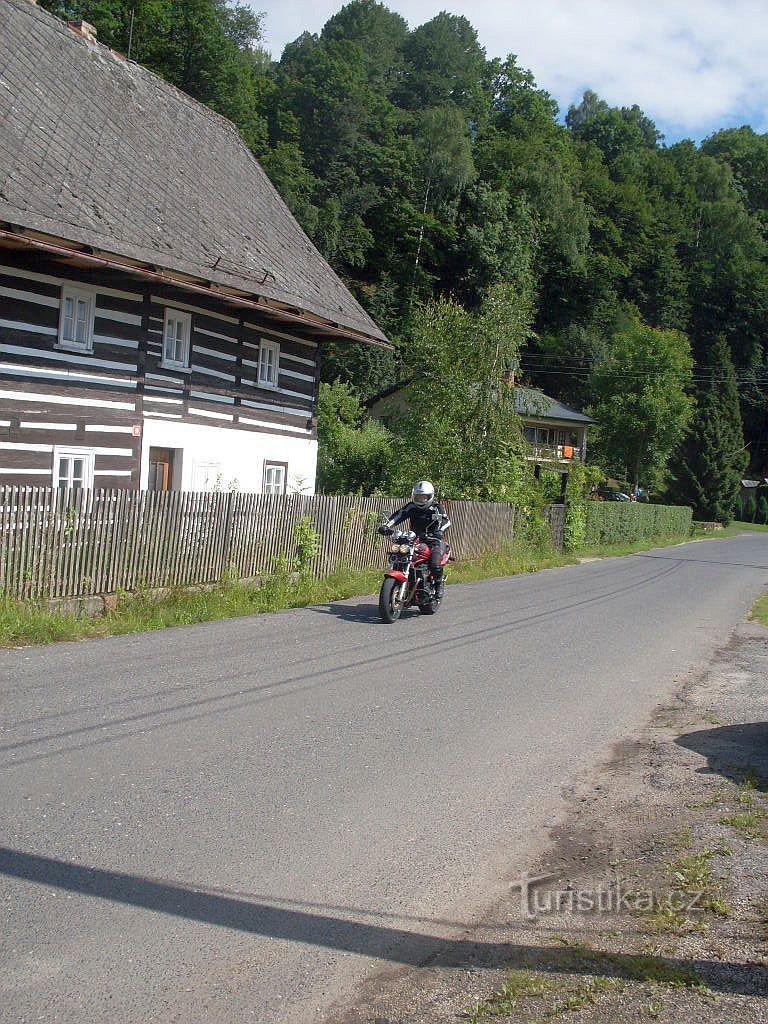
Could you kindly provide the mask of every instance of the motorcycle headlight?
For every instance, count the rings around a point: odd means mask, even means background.
[[[401,546],[397,544],[390,544],[389,549],[390,553],[399,553],[401,550]]]
[[[396,550],[399,550],[399,553],[404,554],[408,554],[410,550],[409,545],[404,544],[397,547],[396,546]]]

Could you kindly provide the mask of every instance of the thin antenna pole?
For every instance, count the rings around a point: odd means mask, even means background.
[[[136,9],[132,8],[131,13],[129,31],[128,49],[127,56],[129,60],[131,56],[134,24],[135,10]]]

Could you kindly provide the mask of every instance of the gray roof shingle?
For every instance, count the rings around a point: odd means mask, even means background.
[[[560,420],[565,422],[589,424],[596,424],[595,420],[584,414],[535,389],[522,387],[517,387],[515,391],[515,405],[518,415],[532,419]]]
[[[78,35],[63,22],[25,0],[0,0],[0,220],[59,238],[276,301],[350,329],[378,342],[387,340],[303,232],[232,124],[147,70]]]

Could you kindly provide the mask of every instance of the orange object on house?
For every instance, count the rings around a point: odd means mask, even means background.
[[[574,447],[570,445],[563,445],[563,457],[567,459],[572,459],[574,455]]]

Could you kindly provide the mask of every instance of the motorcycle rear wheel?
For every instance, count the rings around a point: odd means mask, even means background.
[[[393,623],[399,619],[403,610],[403,605],[400,599],[400,594],[401,584],[391,577],[385,577],[381,589],[379,597],[379,613],[382,621],[389,624]]]

